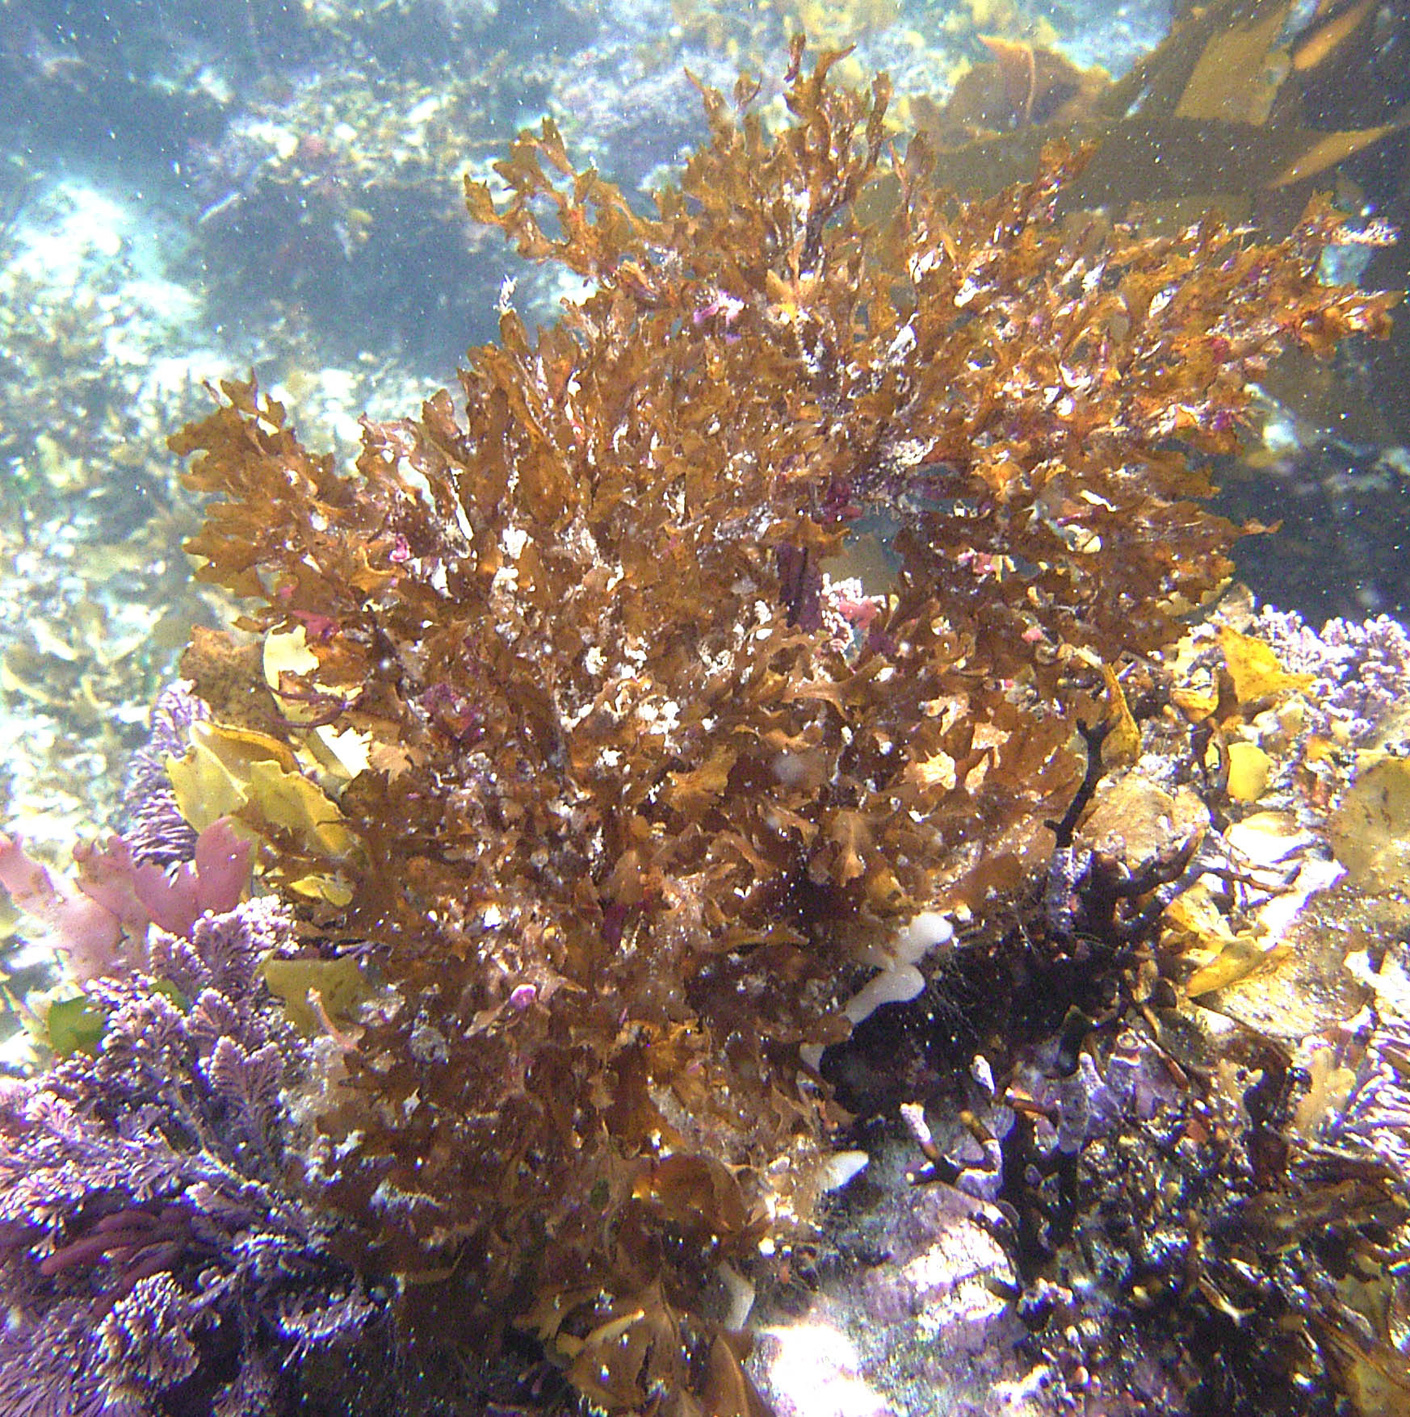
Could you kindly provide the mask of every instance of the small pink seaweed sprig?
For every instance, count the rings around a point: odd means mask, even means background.
[[[250,879],[250,844],[239,837],[229,818],[221,818],[201,832],[195,842],[194,859],[171,870],[135,859],[127,839],[114,834],[106,843],[75,847],[76,876],[73,881],[56,883],[47,869],[28,855],[19,839],[0,833],[0,881],[17,907],[44,925],[77,981],[126,972],[134,961],[124,958],[119,947],[125,934],[141,941],[152,923],[173,935],[187,936],[202,914],[233,910]]]

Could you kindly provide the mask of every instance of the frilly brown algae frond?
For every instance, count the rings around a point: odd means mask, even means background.
[[[499,344],[471,352],[460,410],[441,392],[405,421],[367,424],[355,474],[302,449],[278,405],[232,383],[222,408],[172,441],[212,504],[191,549],[207,577],[255,600],[244,628],[304,640],[242,696],[229,680],[244,651],[190,660],[199,692],[241,706],[242,727],[282,742],[336,803],[359,849],[340,863],[353,899],[303,907],[331,937],[362,940],[390,998],[348,1058],[352,1091],[326,1125],[347,1143],[342,1202],[366,1218],[370,1252],[430,1298],[452,1289],[481,1343],[509,1311],[579,1311],[566,1354],[623,1323],[648,1348],[693,1312],[713,1376],[668,1410],[738,1411],[738,1362],[705,1321],[720,1264],[749,1268],[760,1242],[805,1222],[819,1184],[819,1145],[838,1113],[798,1050],[844,1037],[843,1003],[907,917],[1019,889],[1040,862],[1076,776],[1070,713],[1101,691],[1092,663],[1159,649],[1225,578],[1234,528],[1199,505],[1209,483],[1187,456],[1233,449],[1249,409],[1248,382],[1285,346],[1327,351],[1346,332],[1384,332],[1390,298],[1318,284],[1311,238],[1269,246],[1211,219],[1164,238],[1089,218],[1057,225],[1052,204],[1084,155],[1049,149],[1035,179],[971,205],[932,187],[924,142],[899,159],[881,139],[887,84],[858,95],[831,86],[828,54],[789,87],[793,125],[776,137],[707,90],[711,139],[647,220],[593,171],[576,172],[552,124],[519,139],[501,171],[507,202],[469,183],[469,207],[532,254],[592,276],[597,288],[536,336],[506,310]],[[892,568],[850,640],[819,614],[829,571],[865,510]],[[606,1356],[592,1398],[625,1411],[643,1368],[610,1372]],[[345,782],[327,770],[328,733],[368,764]]]

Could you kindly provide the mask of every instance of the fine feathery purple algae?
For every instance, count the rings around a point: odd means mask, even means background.
[[[332,1251],[333,1222],[288,1181],[290,1119],[282,1089],[307,1081],[315,1051],[295,1034],[260,981],[258,962],[292,947],[291,923],[281,907],[267,898],[200,921],[188,940],[158,933],[151,946],[151,969],[89,982],[88,1003],[107,1017],[95,1055],[74,1054],[34,1080],[0,1083],[0,1288],[7,1302],[7,1321],[0,1335],[0,1409],[9,1417],[97,1413],[149,1417],[174,1411],[218,1411],[231,1417],[268,1417],[286,1410],[301,1376],[291,1361],[353,1348],[385,1325],[385,1307]]]
[[[208,717],[207,705],[188,691],[190,687],[179,682],[164,688],[151,709],[148,741],[134,753],[130,762],[122,804],[120,829],[136,862],[166,867],[193,859],[198,834],[180,814],[166,766],[167,757],[182,758],[190,745],[189,732],[192,724]]]

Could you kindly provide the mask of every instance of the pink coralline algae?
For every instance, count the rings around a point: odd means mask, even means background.
[[[947,1185],[911,1185],[905,1177],[906,1148],[879,1148],[866,1171],[855,1183],[839,1253],[857,1257],[821,1281],[806,1315],[763,1325],[751,1368],[779,1417],[916,1417],[923,1412],[1000,1413],[988,1395],[1023,1378],[1033,1366],[1018,1350],[1025,1330],[1002,1296],[1016,1281],[994,1208]],[[1044,1403],[1034,1413],[1058,1410]]]
[[[1400,1018],[1379,1018],[1366,1038],[1354,1072],[1355,1079],[1343,1109],[1327,1121],[1322,1134],[1327,1141],[1368,1153],[1392,1165],[1406,1187],[1410,1187],[1410,1021]]]
[[[56,883],[45,868],[28,856],[19,840],[0,833],[0,882],[16,905],[46,928],[74,978],[82,982],[121,967],[120,944],[125,934],[139,939],[150,926],[186,935],[205,912],[234,908],[250,875],[250,847],[223,817],[195,837],[193,858],[173,870],[137,857],[126,838],[113,834],[104,845],[77,846],[73,852],[78,869],[75,883]]]

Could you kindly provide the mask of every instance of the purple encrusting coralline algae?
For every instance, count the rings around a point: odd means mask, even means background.
[[[292,1030],[259,980],[259,961],[292,949],[293,928],[282,906],[257,898],[225,914],[203,916],[186,939],[153,929],[139,969],[89,982],[88,1005],[107,1016],[95,1055],[73,1054],[34,1079],[0,1083],[0,1287],[8,1308],[0,1340],[0,1411],[7,1417],[150,1417],[174,1411],[253,1417],[284,1410],[305,1359],[379,1334],[386,1307],[330,1250],[334,1226],[287,1184],[289,1125],[284,1091],[313,1067],[315,1049]]]
[[[1108,1191],[1079,1224],[1095,1259],[1066,1255],[1049,1278],[1029,1283],[1020,1302],[1005,1300],[1019,1285],[1015,1198],[1042,1185],[1038,1172],[1057,1175],[1065,1161],[1079,1167],[1090,1149],[1101,1156],[1092,1184],[1096,1185],[1112,1156],[1127,1159],[1147,1135],[1160,1135],[1157,1152],[1182,1134],[1189,1108],[1156,1044],[1135,1026],[1068,1059],[1057,1036],[1027,1046],[1004,1068],[1010,1082],[999,1091],[987,1058],[976,1056],[960,1089],[901,1106],[902,1119],[920,1154],[889,1141],[876,1149],[840,1214],[836,1264],[824,1275],[803,1316],[773,1315],[762,1323],[751,1369],[781,1417],[923,1417],[940,1411],[1006,1417],[1086,1411],[1096,1417],[1185,1410],[1177,1365],[1155,1342],[1146,1347],[1129,1340],[1099,1378],[1089,1372],[1137,1264],[1104,1229],[1117,1197]],[[1028,1321],[1050,1312],[1043,1339],[1036,1342]],[[1058,1190],[1044,1192],[1044,1214],[1057,1219]],[[1012,1165],[1031,1174],[1020,1179],[1005,1173]],[[1043,1244],[1066,1243],[1045,1229]]]
[[[1285,670],[1316,676],[1305,694],[1314,731],[1339,733],[1353,749],[1368,746],[1381,734],[1393,714],[1404,705],[1410,686],[1410,636],[1399,622],[1385,615],[1358,623],[1341,619],[1329,620],[1318,634],[1296,613],[1264,607],[1256,622],[1256,634],[1272,646]]]
[[[1034,1117],[1034,1144],[1044,1155],[1054,1148],[1067,1155],[1078,1153],[1091,1138],[1110,1135],[1129,1121],[1148,1122],[1161,1107],[1175,1101],[1177,1091],[1148,1038],[1129,1028],[1120,1034],[1101,1065],[1087,1049],[1077,1054],[1076,1067],[1067,1072],[1058,1066],[1059,1043],[1055,1039],[1037,1047],[1015,1065],[1013,1086],[1027,1093]]]

